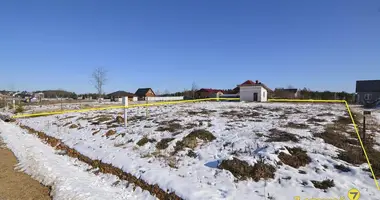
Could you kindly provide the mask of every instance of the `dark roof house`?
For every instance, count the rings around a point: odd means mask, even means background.
[[[368,104],[375,105],[380,104],[380,80],[359,80],[357,81],[356,82],[356,102],[363,105],[370,105]]]
[[[135,93],[135,95],[139,97],[139,98],[143,98],[149,96],[149,97],[153,97],[156,96],[154,92],[151,88],[139,88]]]
[[[136,95],[132,93],[124,91],[117,91],[109,94],[107,94],[107,97],[113,97],[117,98],[126,97],[135,97]]]

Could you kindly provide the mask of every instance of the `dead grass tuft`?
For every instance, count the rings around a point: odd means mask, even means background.
[[[107,137],[111,136],[117,133],[116,132],[115,130],[108,130],[105,135]]]
[[[305,129],[309,128],[309,125],[305,124],[300,124],[292,122],[288,122],[285,126],[285,127],[297,129]]]
[[[299,140],[296,136],[295,134],[292,134],[285,131],[282,131],[278,129],[274,128],[275,129],[270,129],[269,132],[271,133],[269,137],[270,138],[265,141],[268,142],[285,142],[289,141],[298,142]]]
[[[176,120],[167,121],[163,121],[159,123],[160,126],[155,130],[158,131],[162,131],[175,132],[180,130],[183,129],[182,125],[177,122],[180,122],[180,120],[178,120],[174,119]]]
[[[314,187],[319,189],[326,190],[329,188],[331,188],[335,186],[334,181],[335,180],[327,179],[326,180],[320,181],[312,180],[311,182],[313,183]]]
[[[272,178],[274,178],[274,174],[276,170],[274,166],[267,164],[266,164],[261,160],[257,162],[254,166],[251,166],[245,161],[240,160],[234,157],[232,160],[223,160],[218,167],[218,168],[227,170],[231,172],[235,177],[241,180],[246,180],[247,178],[251,178],[255,181],[257,182],[258,181],[262,178],[266,180]]]
[[[74,129],[80,127],[76,124],[72,124],[68,127],[71,129]]]
[[[186,147],[193,149],[196,147],[197,147],[198,143],[197,139],[199,139],[203,141],[204,142],[208,142],[212,141],[217,138],[210,132],[204,129],[198,129],[193,131],[186,136],[180,141],[177,141],[176,145],[174,148],[174,152],[171,154],[174,154],[182,150]]]
[[[176,138],[164,138],[156,144],[156,148],[159,149],[166,149],[169,145],[168,143],[175,139]]]
[[[324,119],[312,117],[313,118],[310,118],[306,121],[310,123],[315,123],[326,122],[326,120]]]
[[[348,167],[344,165],[340,164],[341,165],[334,165],[334,168],[338,170],[344,172],[348,172],[352,170]]]
[[[278,157],[283,163],[293,167],[296,168],[300,168],[298,167],[304,166],[310,163],[311,161],[311,159],[303,149],[298,147],[290,148],[291,147],[287,147],[285,148],[289,151],[290,155],[283,152],[280,152],[279,156]]]
[[[143,138],[139,140],[136,144],[139,146],[142,146],[149,142],[149,140],[145,135]]]

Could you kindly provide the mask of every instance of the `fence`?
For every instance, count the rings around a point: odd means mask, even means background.
[[[150,101],[177,101],[182,100],[185,98],[182,96],[169,96],[165,97],[146,97],[145,100]]]

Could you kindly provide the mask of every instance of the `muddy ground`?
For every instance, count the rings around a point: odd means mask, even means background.
[[[19,172],[14,169],[17,163],[17,160],[13,153],[9,149],[5,148],[3,143],[0,140],[0,200],[50,200],[51,198],[49,195],[49,188],[42,185],[37,181],[33,179],[28,175],[24,173]]]

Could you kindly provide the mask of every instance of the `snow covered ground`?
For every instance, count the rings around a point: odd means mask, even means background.
[[[52,186],[51,196],[57,200],[65,200],[70,199],[74,200],[97,199],[101,200],[108,199],[156,199],[148,193],[138,188],[134,191],[132,185],[126,187],[126,183],[119,180],[116,176],[100,174],[96,175],[91,171],[89,166],[75,159],[61,155],[51,147],[43,143],[36,137],[30,134],[25,133],[25,131],[15,125],[0,121],[0,139],[2,138],[9,149],[13,151],[19,162],[16,168],[30,175],[35,179],[45,185]]]
[[[296,196],[307,198],[339,198],[346,195],[351,188],[358,188],[363,199],[379,199],[379,193],[373,181],[365,169],[369,167],[364,163],[360,165],[353,165],[336,158],[340,149],[313,135],[323,132],[328,124],[347,114],[344,105],[336,104],[245,103],[229,102],[204,102],[187,104],[153,107],[148,108],[148,118],[146,108],[133,108],[128,111],[129,121],[127,129],[115,121],[117,116],[122,116],[122,110],[112,110],[41,117],[37,118],[17,119],[20,123],[62,140],[67,145],[94,160],[99,159],[136,176],[151,184],[157,184],[164,190],[173,191],[184,199],[292,199]],[[218,168],[220,162],[234,158],[245,161],[252,166],[261,161],[275,167],[274,177],[267,180],[255,181],[251,179],[241,180],[234,176],[230,171]],[[296,168],[280,162],[279,153],[290,154],[286,147],[299,147],[306,151],[311,160],[307,165]],[[215,136],[215,140],[198,140],[182,148],[177,147],[195,130],[207,130]],[[316,188],[312,181],[322,181],[328,179],[334,180],[334,186],[325,190]],[[273,138],[274,131],[286,132],[293,138],[289,141]],[[350,168],[346,173],[334,167],[341,164]],[[137,196],[136,199],[145,199],[147,196]],[[348,125],[347,130],[353,129],[353,125]],[[109,191],[118,190],[111,187]],[[60,168],[52,165],[52,169]],[[32,149],[33,144],[27,144]],[[44,161],[50,163],[49,158]]]

